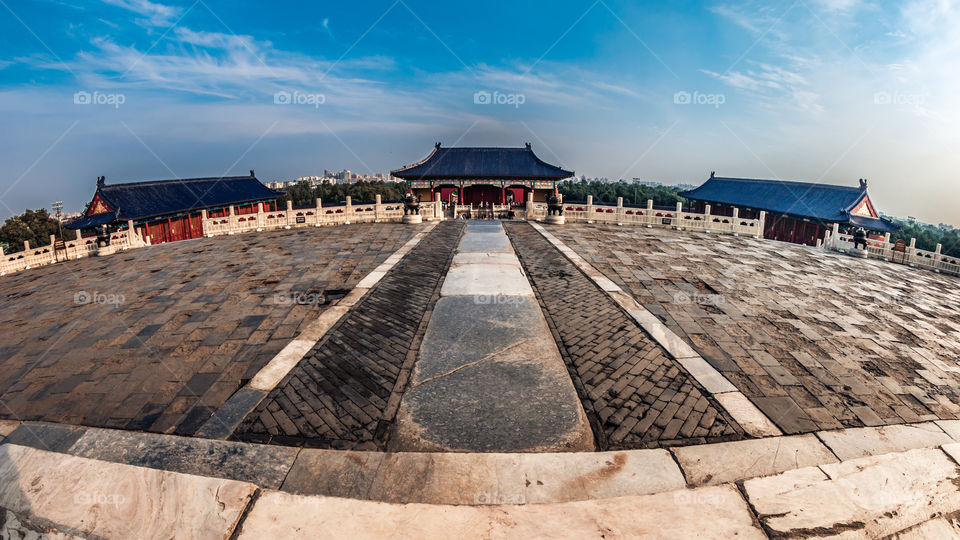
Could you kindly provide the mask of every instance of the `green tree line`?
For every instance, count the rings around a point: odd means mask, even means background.
[[[558,183],[558,190],[563,196],[565,200],[574,201],[586,201],[588,195],[592,195],[595,203],[606,203],[615,204],[618,197],[623,197],[624,204],[646,205],[647,200],[653,200],[654,206],[675,206],[678,201],[687,204],[687,200],[679,195],[681,188],[669,186],[648,186],[632,184],[609,183],[594,181],[589,182],[577,181],[565,181]]]

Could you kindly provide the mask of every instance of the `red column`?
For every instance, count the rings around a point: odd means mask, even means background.
[[[504,186],[501,186],[501,196],[500,203],[501,205],[506,204],[506,190]]]

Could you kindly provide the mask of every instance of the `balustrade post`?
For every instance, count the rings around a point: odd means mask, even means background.
[[[51,263],[56,263],[56,251],[55,244],[56,238],[54,234],[49,235],[50,243],[51,252],[50,250],[51,259]]]
[[[623,217],[624,213],[623,202],[623,197],[617,197],[617,208],[616,212],[617,220],[617,225],[622,225]]]
[[[935,250],[933,259],[934,271],[938,273],[941,272],[937,265],[940,263],[942,256],[941,252],[942,250],[942,244],[938,243]]]
[[[587,202],[586,211],[587,211],[586,220],[587,223],[593,223],[594,212],[593,203],[593,196],[588,194],[587,198]]]
[[[286,200],[286,207],[287,209],[285,215],[286,222],[285,229],[291,229],[291,222],[294,218],[293,213],[293,209],[292,200]]]
[[[375,222],[379,224],[381,217],[381,201],[382,199],[381,194],[375,194]]]
[[[755,235],[757,239],[763,238],[765,223],[766,211],[760,211],[759,214],[758,225],[758,229]]]
[[[345,224],[351,224],[352,208],[352,201],[350,196],[346,196],[345,199]]]
[[[534,204],[533,193],[532,191],[527,194],[526,209],[526,219],[529,221],[535,221],[535,209]]]
[[[320,197],[315,198],[315,209],[316,207],[315,213],[316,217],[315,226],[320,227],[323,220],[323,216],[324,216],[322,208],[322,202]]]
[[[135,231],[134,222],[133,220],[128,220],[127,224],[128,226],[127,236],[128,240],[128,247],[139,247],[140,242],[136,241],[137,236]]]

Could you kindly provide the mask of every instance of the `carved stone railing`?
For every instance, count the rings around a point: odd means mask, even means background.
[[[765,214],[761,212],[759,219],[747,219],[738,217],[739,209],[733,209],[733,216],[712,215],[708,205],[703,213],[683,211],[681,203],[672,209],[655,208],[650,200],[645,207],[625,207],[620,197],[617,205],[605,204],[594,204],[592,196],[588,196],[587,203],[563,203],[563,212],[566,222],[609,223],[620,225],[637,225],[649,227],[666,227],[674,229],[762,237]],[[547,216],[547,203],[528,201],[527,219],[542,220]]]
[[[55,236],[50,235],[50,244],[32,249],[28,242],[24,242],[24,251],[3,255],[0,259],[0,276],[32,268],[85,257],[111,253],[150,245],[149,237],[145,239],[134,230],[129,230],[129,221],[127,229],[113,232],[110,236],[110,245],[105,247],[97,246],[96,236],[82,237],[78,230],[74,240],[64,241],[64,249],[55,250]]]
[[[911,239],[909,245],[904,247],[904,251],[900,252],[894,250],[896,243],[890,242],[888,233],[884,239],[868,239],[867,250],[867,257],[899,263],[956,276],[960,276],[960,259],[943,255],[941,251],[942,247],[939,243],[933,252],[916,248],[916,239]],[[827,231],[822,244],[825,248],[844,253],[849,253],[854,250],[853,235],[840,232],[835,228],[833,232]]]

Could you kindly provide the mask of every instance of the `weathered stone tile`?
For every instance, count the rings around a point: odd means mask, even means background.
[[[842,461],[869,456],[920,448],[930,448],[955,442],[934,423],[917,424],[859,428],[853,428],[835,431],[823,431],[816,434]]]
[[[257,487],[247,483],[194,476],[92,460],[5,443],[0,448],[0,507],[54,526],[59,534],[81,534],[104,538],[229,538]]]
[[[362,538],[381,538],[401,535],[420,538],[435,537],[473,538],[478,537],[550,537],[652,537],[681,538],[704,537],[759,539],[765,538],[761,531],[754,527],[748,508],[736,488],[725,486],[679,491],[650,495],[548,505],[452,506],[409,504],[404,505],[333,498],[300,496],[277,492],[265,492],[245,520],[239,538],[287,537],[296,535]]]
[[[312,449],[302,449],[298,455],[282,485],[283,491],[306,495],[315,495],[359,499],[366,499],[370,497],[371,487],[377,475],[383,460],[392,455],[387,453]]]
[[[817,536],[848,535],[878,537],[895,533],[939,514],[956,512],[960,507],[960,492],[956,484],[960,471],[939,449],[921,449],[907,452],[866,458],[795,471],[780,476],[747,481],[744,485],[748,498],[766,527],[777,534],[788,536],[817,531]],[[795,477],[808,469],[811,477],[803,482],[796,482]],[[817,479],[824,471],[829,478]]]
[[[445,277],[441,291],[441,296],[522,296],[533,297],[533,292],[518,263],[516,265],[508,264],[465,264],[450,268]]]
[[[195,475],[223,478],[253,483],[261,487],[278,489],[300,449],[280,446],[271,446],[154,434],[145,434],[96,429],[89,429],[71,448],[70,453],[77,456],[123,464]]]
[[[796,436],[778,437],[693,446],[671,448],[671,452],[675,455],[682,468],[688,482],[694,485],[713,485],[763,476],[769,476],[790,470],[836,462],[836,458],[813,434]]]
[[[67,452],[70,448],[85,432],[86,428],[61,424],[34,422],[23,422],[4,439],[5,443],[36,448],[54,452]]]

